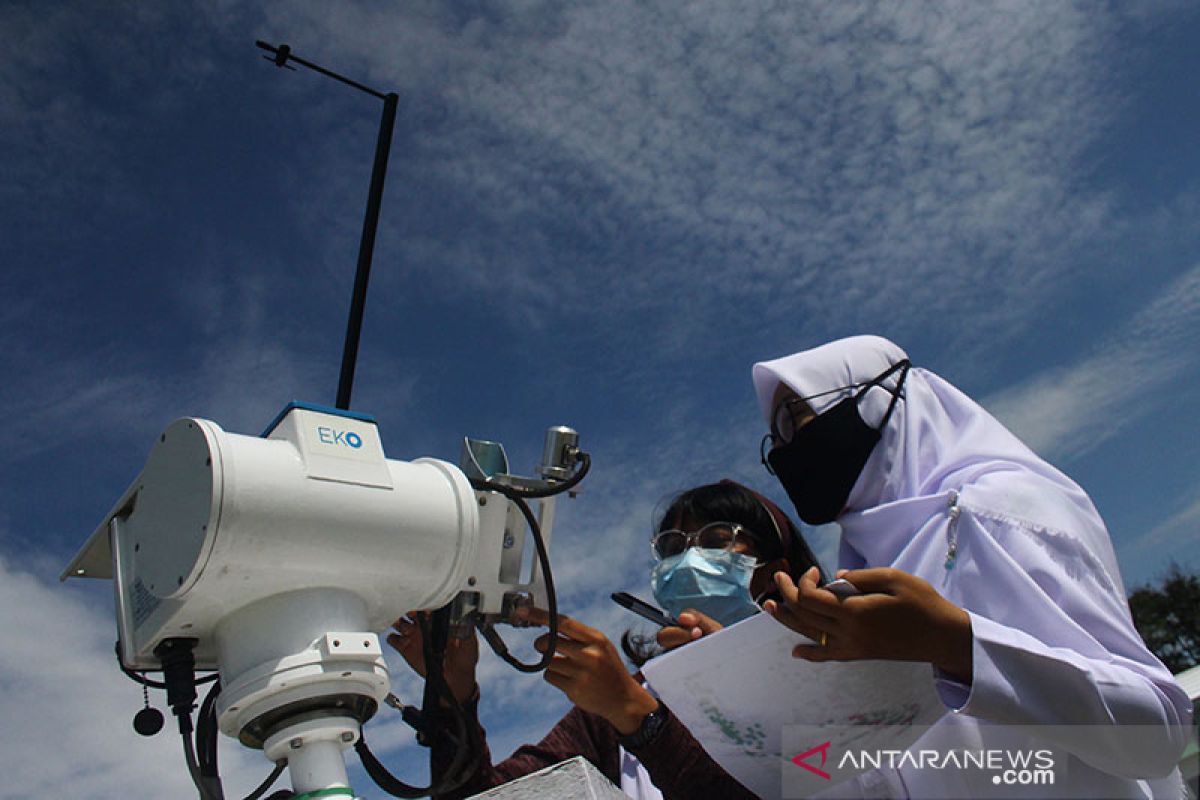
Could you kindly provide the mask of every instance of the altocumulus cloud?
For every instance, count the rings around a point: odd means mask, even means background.
[[[0,636],[6,645],[0,649],[0,760],[5,776],[0,797],[92,798],[125,797],[186,797],[194,794],[183,759],[178,733],[170,716],[161,734],[148,740],[136,734],[129,722],[142,703],[140,687],[119,673],[113,652],[115,626],[108,601],[97,603],[95,593],[49,585],[24,568],[11,554],[0,553],[0,607],[5,609]],[[247,792],[270,772],[270,765],[260,756],[224,746],[221,753],[223,774],[232,794],[239,788]]]
[[[940,311],[991,313],[1002,297],[1009,325],[1034,315],[1070,277],[1058,254],[1105,236],[1110,198],[1075,185],[1075,161],[1121,108],[1103,81],[1112,17],[1062,4],[887,5],[798,3],[775,6],[699,2],[682,6],[539,3],[470,16],[420,5],[399,10],[331,12],[312,3],[274,12],[272,23],[349,58],[362,58],[363,39],[351,35],[369,21],[381,33],[368,65],[375,74],[398,82],[418,105],[441,109],[415,143],[419,185],[477,199],[482,216],[452,231],[409,227],[407,238],[432,278],[469,292],[502,273],[514,293],[541,284],[553,264],[580,258],[586,267],[561,273],[552,302],[578,301],[598,316],[654,305],[666,290],[688,307],[736,296],[761,303],[768,316],[799,311],[812,324],[829,323],[830,308],[855,308],[861,318],[885,313],[900,326],[915,325]],[[554,238],[565,214],[571,218],[573,242]]]

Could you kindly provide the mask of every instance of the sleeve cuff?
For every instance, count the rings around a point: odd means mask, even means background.
[[[972,687],[934,668],[935,688],[940,699],[946,708],[951,711],[960,711],[966,704],[970,697]]]
[[[975,688],[981,680],[981,676],[986,670],[979,669],[988,656],[982,647],[981,632],[986,638],[989,621],[978,616],[974,612],[967,611],[970,618],[972,659],[972,674],[969,682],[965,682],[933,666],[935,690],[944,706],[951,712],[962,712],[976,693]]]

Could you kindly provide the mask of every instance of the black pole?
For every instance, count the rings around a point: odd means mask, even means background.
[[[362,234],[337,392],[336,408],[349,409],[365,307],[365,302],[388,161],[398,103],[398,95],[394,93],[383,94],[373,89],[292,54],[289,46],[285,44],[276,47],[258,39],[256,46],[273,54],[263,57],[280,67],[294,68],[287,63],[292,61],[383,100],[384,104],[377,143]]]
[[[385,97],[360,245],[358,260],[337,393],[336,408],[349,409],[359,343],[365,308],[365,302],[387,167],[390,151],[398,100],[397,93],[389,93]]]

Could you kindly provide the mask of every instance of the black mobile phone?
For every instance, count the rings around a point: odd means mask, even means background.
[[[860,591],[851,583],[843,578],[839,578],[825,584],[822,588],[831,592],[840,599],[860,594]]]
[[[611,593],[611,599],[623,607],[662,627],[671,626],[679,626],[679,622],[671,618],[659,609],[637,598],[626,592]]]

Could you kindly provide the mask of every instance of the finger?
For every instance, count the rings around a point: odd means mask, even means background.
[[[778,622],[790,629],[807,637],[815,642],[820,642],[834,632],[835,628],[831,621],[826,618],[806,612],[777,607],[777,612],[772,615]]]
[[[587,668],[572,659],[556,654],[546,668],[545,672],[564,677],[575,678],[587,672]]]
[[[555,653],[566,655],[576,654],[589,645],[571,640],[560,636],[557,639],[555,646]],[[539,652],[545,653],[550,638],[548,633],[536,638],[533,643],[533,647]]]
[[[411,631],[399,631],[388,634],[387,639],[388,643],[398,650],[403,651],[419,647],[421,642],[419,634],[415,634]]]
[[[393,627],[397,630],[409,629],[413,629],[418,627],[413,616],[406,615],[399,618],[393,623]]]
[[[523,620],[533,625],[539,625],[544,626],[549,624],[549,614],[546,610],[534,607],[523,607],[516,610],[515,615],[518,619]],[[562,615],[558,615],[561,621]]]
[[[905,580],[911,576],[899,570],[884,567],[846,571],[844,577],[858,588],[863,593],[895,594]]]
[[[794,604],[798,602],[799,592],[798,588],[789,574],[783,571],[779,571],[773,574],[773,580],[785,603],[790,604]]]
[[[720,623],[708,616],[694,609],[688,609],[681,613],[679,619],[683,627],[692,629],[692,638],[699,638],[695,633],[695,629],[699,630],[701,635],[708,635],[724,628]]]
[[[400,617],[393,623],[393,627],[399,627],[402,625],[413,625],[418,611],[414,610],[410,610]]]
[[[670,650],[692,641],[694,629],[675,626],[668,626],[659,630],[655,637],[658,644],[666,650]]]
[[[831,653],[828,646],[800,644],[795,646],[792,651],[793,658],[801,659],[812,662],[823,662],[832,660],[836,660]]]
[[[681,613],[679,616],[679,624],[678,628],[686,633],[686,637],[685,641],[691,641],[699,638],[705,635],[705,630],[699,625],[700,619],[700,615],[696,612],[690,610]]]
[[[829,632],[835,629],[838,625],[837,621],[822,613],[802,606],[780,608],[777,619],[785,618],[808,628],[824,632]]]
[[[818,587],[816,582],[819,578],[819,570],[815,566],[803,575],[796,587],[797,591],[797,600],[790,604],[794,609],[798,608],[823,615],[831,619],[837,619],[841,614],[841,604],[838,598],[833,593]]]
[[[569,694],[569,689],[573,684],[573,678],[553,672],[548,669],[543,674],[543,679],[548,683],[561,691]]]
[[[851,570],[845,569],[838,569],[835,574],[835,578],[842,578],[846,576]]]
[[[558,632],[560,636],[565,636],[578,642],[589,644],[599,644],[607,641],[607,637],[600,631],[570,617],[559,614],[558,619]]]
[[[582,642],[595,643],[608,639],[602,633],[564,614],[558,613],[557,618],[559,635]],[[549,626],[550,616],[546,610],[531,607],[526,610],[526,619],[533,624],[538,625]]]

